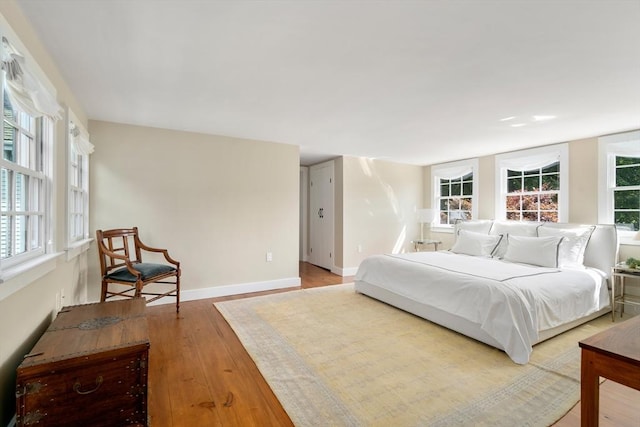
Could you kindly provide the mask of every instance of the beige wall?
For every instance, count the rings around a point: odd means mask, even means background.
[[[480,158],[479,159],[479,174],[481,178],[478,186],[481,196],[479,200],[478,215],[478,219],[493,219],[495,210],[495,161],[494,156],[485,156]]]
[[[411,240],[419,236],[419,226],[417,222],[416,210],[422,208],[423,190],[422,179],[423,167],[362,158],[342,157],[342,171],[342,199],[337,203],[342,205],[343,234],[340,248],[342,257],[337,259],[338,266],[347,269],[356,268],[365,257],[371,254],[412,251]]]
[[[86,290],[87,262],[86,253],[67,261],[64,253],[53,262],[56,266],[54,270],[30,283],[23,288],[0,301],[0,425],[7,425],[15,413],[15,371],[24,356],[32,347],[50,322],[56,311],[57,294],[65,293],[63,304],[68,305],[84,302]],[[7,22],[10,28],[2,28],[4,35],[17,37],[20,41],[11,40],[14,44],[23,46],[57,90],[57,98],[60,103],[71,107],[82,124],[86,126],[86,114],[80,106],[32,28],[27,22],[14,0],[2,0],[0,4],[1,21]],[[54,232],[55,251],[63,251],[65,246],[66,192],[64,177],[66,173],[65,130],[65,120],[59,120],[55,126],[56,143],[53,150],[55,184],[53,194],[53,207],[56,217]],[[18,279],[11,279],[0,286],[12,286]]]
[[[171,256],[181,262],[183,295],[188,300],[190,291],[221,286],[298,278],[299,190],[299,152],[296,146],[95,121],[90,121],[89,130],[96,148],[91,158],[91,229],[100,229],[139,226],[142,240],[150,245],[169,248]],[[97,283],[98,265],[94,247],[90,262],[90,283]],[[273,252],[273,262],[266,262],[266,252]],[[94,286],[91,296],[97,297],[98,287]]]
[[[569,181],[570,185],[569,196],[569,222],[576,223],[593,224],[598,223],[598,137],[574,141],[569,143]]]

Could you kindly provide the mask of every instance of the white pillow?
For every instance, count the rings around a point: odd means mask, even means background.
[[[505,236],[496,250],[493,255],[498,258],[502,258],[506,252],[508,242],[507,235],[514,236],[522,236],[537,237],[537,232],[538,222],[523,222],[515,221],[505,222],[497,221],[494,222],[490,231],[490,234]]]
[[[506,252],[504,256],[505,261],[530,264],[545,267],[558,267],[558,257],[559,247],[563,238],[554,236],[544,237],[538,237],[516,236],[509,235],[507,239],[508,243]]]
[[[583,266],[585,249],[593,232],[596,227],[580,227],[564,229],[545,226],[538,227],[538,236],[543,237],[552,236],[559,237],[563,237],[559,250],[559,254],[558,267],[578,267]]]
[[[454,224],[457,231],[464,230],[485,234],[489,234],[489,232],[492,226],[493,220],[470,220],[466,221],[458,221]]]
[[[451,251],[458,254],[463,254],[475,256],[491,256],[496,247],[502,238],[502,236],[491,235],[464,230],[460,230]]]

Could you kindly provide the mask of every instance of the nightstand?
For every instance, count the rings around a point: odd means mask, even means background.
[[[620,315],[622,318],[625,304],[632,305],[636,305],[640,306],[640,296],[630,295],[626,293],[626,287],[631,286],[640,287],[640,269],[633,269],[628,267],[625,263],[621,263],[612,268],[611,293],[612,319],[615,322],[616,305],[620,305]],[[617,295],[617,290],[619,287],[619,295]],[[627,282],[627,279],[632,279]]]
[[[581,426],[597,426],[599,419],[599,389],[601,377],[605,378],[635,389],[640,391],[640,315],[578,342],[581,349],[581,403]]]
[[[438,249],[438,245],[442,243],[442,242],[438,240],[428,239],[418,239],[414,240],[411,241],[414,245],[414,249],[417,253],[419,247],[423,247],[427,245],[434,245],[434,250],[437,251]]]

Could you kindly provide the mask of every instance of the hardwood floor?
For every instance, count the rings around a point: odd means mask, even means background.
[[[291,421],[233,331],[212,304],[218,301],[292,290],[291,289],[185,302],[181,304],[180,316],[176,317],[174,304],[147,307],[147,314],[151,344],[150,352],[148,409],[151,427],[217,426],[292,426]],[[600,426],[639,427],[640,420],[640,392],[606,380],[601,386],[600,393],[601,406],[600,415]],[[340,277],[307,263],[300,263],[301,288],[307,288],[352,282],[354,277]],[[579,403],[554,426],[560,427],[574,427],[580,425]]]

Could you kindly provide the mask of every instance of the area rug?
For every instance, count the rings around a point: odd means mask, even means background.
[[[580,356],[578,341],[611,326],[610,317],[604,316],[536,346],[529,365],[516,365],[505,353],[417,317],[355,292],[352,283],[223,302],[214,304],[234,330],[296,426],[548,426],[563,416],[579,401]]]

